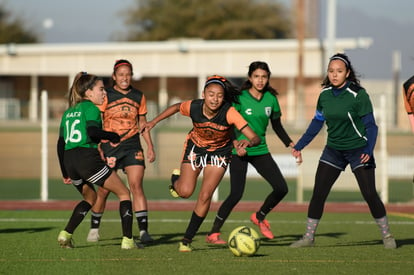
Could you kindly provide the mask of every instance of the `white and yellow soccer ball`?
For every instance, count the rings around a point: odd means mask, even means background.
[[[260,246],[260,238],[257,232],[251,228],[247,226],[239,226],[232,231],[229,236],[228,242],[228,246],[231,252],[236,256],[251,256],[255,254],[258,250]]]

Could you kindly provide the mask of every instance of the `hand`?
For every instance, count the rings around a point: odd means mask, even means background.
[[[301,151],[299,151],[293,148],[291,151],[292,156],[296,158],[300,156],[301,156]]]
[[[250,145],[250,141],[243,139],[238,141],[233,144],[236,150],[238,156],[242,157],[243,156],[247,155],[247,151],[246,148]]]
[[[369,161],[370,160],[370,156],[367,154],[361,154],[360,158],[361,162],[361,163],[365,163]]]
[[[244,148],[235,148],[238,156],[242,157],[246,155],[247,155],[247,150]]]
[[[113,147],[117,147],[120,143],[121,142],[116,143],[110,142],[110,145]]]
[[[150,122],[146,122],[145,125],[144,123],[141,129],[141,134],[143,134],[150,131],[155,125],[156,123],[152,121],[148,121]]]
[[[243,149],[249,146],[250,145],[250,141],[243,139],[241,140],[240,140],[234,144],[234,147],[237,149],[235,150],[239,149]]]
[[[296,157],[296,164],[299,165],[303,162],[302,156],[300,152],[299,151],[299,155],[300,156]]]
[[[147,152],[147,158],[150,163],[154,162],[156,158],[156,157],[155,153],[153,149],[148,149]]]
[[[69,178],[63,178],[63,183],[66,184],[72,184],[72,180]]]
[[[293,148],[291,154],[292,152],[292,156],[295,157],[296,161],[296,162],[299,166],[303,161],[301,151],[297,150]]]

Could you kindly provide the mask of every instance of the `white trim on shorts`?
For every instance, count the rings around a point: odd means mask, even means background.
[[[92,183],[95,184],[104,177],[110,172],[111,172],[109,168],[105,165],[102,169],[87,179],[87,181]]]

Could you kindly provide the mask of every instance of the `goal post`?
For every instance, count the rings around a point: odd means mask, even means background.
[[[41,91],[41,192],[40,190],[41,201],[48,201],[48,112],[48,94],[46,90]]]

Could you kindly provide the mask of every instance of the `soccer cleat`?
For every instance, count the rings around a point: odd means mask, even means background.
[[[397,247],[395,239],[391,234],[389,234],[383,238],[383,242],[385,249],[396,249]]]
[[[98,242],[100,238],[99,231],[99,229],[97,228],[91,228],[88,234],[87,238],[87,242]]]
[[[174,185],[169,185],[169,191],[171,196],[175,198],[178,198],[179,196],[177,192],[175,190],[173,186]]]
[[[270,226],[267,220],[259,221],[256,216],[256,213],[252,213],[251,217],[250,215],[250,219],[255,225],[259,226],[262,235],[269,239],[273,239],[274,237],[274,236],[270,229]]]
[[[177,180],[180,175],[180,169],[174,169],[172,172],[171,180],[172,184]]]
[[[303,237],[302,238],[295,242],[290,245],[290,247],[295,248],[306,247],[310,247],[314,246],[314,241],[315,240]]]
[[[128,238],[124,236],[121,243],[121,249],[133,249],[137,247],[137,246],[133,238]]]
[[[175,181],[179,178],[180,174],[180,170],[178,169],[174,169],[172,172],[171,180],[171,184],[169,186],[169,190],[172,197],[177,198],[179,197],[179,194],[175,191],[174,186]]]
[[[58,238],[58,242],[60,246],[60,247],[65,248],[74,248],[74,243],[72,238],[72,234],[71,234],[64,230],[63,230],[59,233]]]
[[[179,252],[192,252],[193,249],[190,243],[185,244],[182,242],[180,242],[179,245]]]
[[[141,230],[140,233],[140,239],[141,243],[145,244],[152,243],[154,241],[148,232],[144,230]]]
[[[220,238],[220,233],[213,233],[209,235],[206,235],[206,242],[212,244],[226,244],[228,243]]]

